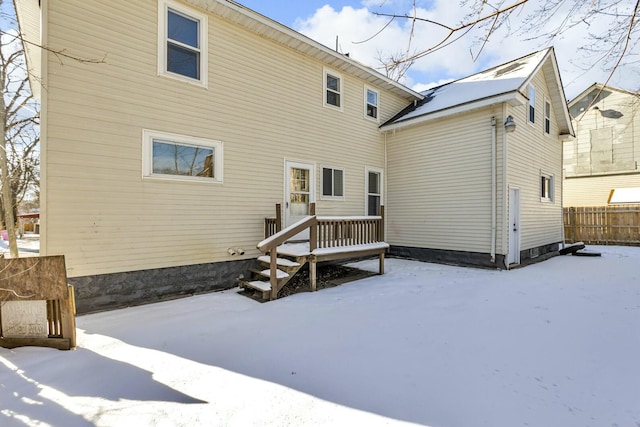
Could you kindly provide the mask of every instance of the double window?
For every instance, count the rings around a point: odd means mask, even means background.
[[[179,135],[143,130],[143,172],[145,178],[153,178],[213,182],[222,182],[222,175],[223,147],[222,142]]]
[[[206,86],[207,82],[207,16],[171,0],[159,0],[158,57],[158,70],[159,74]]]
[[[337,198],[342,199],[344,196],[344,171],[343,169],[328,167],[322,167],[322,194],[323,198]]]
[[[324,69],[324,105],[329,107],[336,108],[342,111],[343,106],[342,97],[342,76],[335,72]]]

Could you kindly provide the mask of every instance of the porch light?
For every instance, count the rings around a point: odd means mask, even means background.
[[[504,123],[505,131],[508,133],[510,133],[514,131],[516,127],[515,121],[511,115],[508,115]]]

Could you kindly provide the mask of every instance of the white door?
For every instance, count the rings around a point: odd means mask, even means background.
[[[286,162],[285,179],[285,210],[284,214],[285,220],[285,228],[309,215],[309,207],[310,203],[315,201],[315,194],[314,190],[315,186],[315,166],[312,164],[306,164],[294,162]],[[295,238],[308,238],[308,231],[306,235],[299,235]]]
[[[509,188],[509,243],[508,264],[520,264],[520,190],[516,188]]]

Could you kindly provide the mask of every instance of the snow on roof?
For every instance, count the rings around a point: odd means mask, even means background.
[[[549,48],[461,79],[436,87],[427,90],[421,93],[425,99],[410,107],[391,119],[387,124],[392,124],[444,110],[476,101],[516,92],[532,75],[549,52]]]

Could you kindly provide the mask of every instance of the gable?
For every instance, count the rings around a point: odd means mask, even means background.
[[[418,123],[501,103],[507,103],[513,106],[524,105],[527,101],[527,87],[538,72],[544,72],[546,83],[549,89],[549,95],[561,134],[574,135],[571,122],[553,48],[549,48],[447,84],[422,92],[425,98],[410,105],[382,126],[382,130],[390,130]]]

